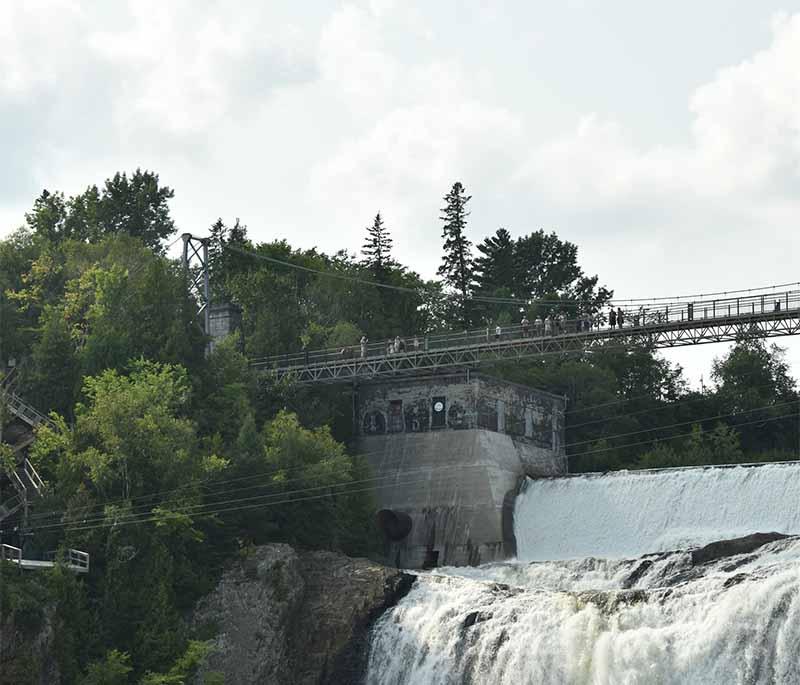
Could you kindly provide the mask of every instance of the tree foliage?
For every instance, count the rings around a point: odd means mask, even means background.
[[[569,320],[581,315],[596,315],[614,294],[607,287],[598,285],[598,276],[586,276],[578,261],[578,249],[575,244],[562,240],[553,232],[548,234],[540,230],[514,240],[506,229],[501,228],[492,236],[487,237],[477,248],[482,255],[475,260],[475,294],[484,297],[507,298],[508,302],[495,304],[478,302],[483,322],[518,320],[521,309],[531,318],[562,312]]]
[[[368,270],[370,270],[378,283],[384,282],[387,269],[395,264],[391,256],[392,239],[379,211],[375,217],[372,225],[367,228],[367,237],[362,249],[363,261]]]
[[[471,198],[466,193],[463,185],[456,181],[449,192],[444,196],[445,206],[440,217],[443,223],[442,236],[444,241],[441,265],[437,272],[444,284],[457,294],[455,319],[466,328],[471,321],[469,299],[471,292],[473,273],[473,259],[471,251],[471,243],[466,235],[467,218],[470,214],[467,205]]]
[[[63,193],[44,190],[34,203],[32,210],[26,214],[27,225],[36,237],[51,243],[58,243],[68,240],[84,242],[95,242],[109,236],[124,234],[140,239],[149,248],[160,252],[164,240],[176,232],[168,204],[175,192],[169,187],[160,185],[158,174],[138,169],[129,176],[125,173],[118,173],[106,180],[101,190],[94,185],[88,187],[82,194],[66,199]]]

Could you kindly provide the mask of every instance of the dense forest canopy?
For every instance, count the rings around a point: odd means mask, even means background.
[[[71,623],[83,626],[60,651],[66,683],[181,683],[203,656],[204,642],[184,630],[180,616],[212,585],[224,559],[255,544],[275,540],[366,555],[375,550],[371,500],[365,488],[346,487],[370,478],[365,461],[346,447],[351,435],[350,399],[339,389],[305,390],[252,374],[247,358],[395,337],[507,323],[548,315],[596,315],[611,302],[613,291],[581,267],[578,246],[540,228],[516,237],[501,227],[473,246],[467,235],[471,197],[458,181],[446,192],[441,217],[432,217],[430,230],[442,234],[442,260],[437,279],[427,279],[394,258],[391,218],[378,211],[368,222],[361,254],[297,249],[285,241],[259,243],[251,238],[244,222],[216,220],[209,226],[212,298],[235,303],[242,311],[242,330],[205,356],[205,340],[181,265],[166,254],[177,233],[169,203],[175,193],[151,171],[120,173],[74,197],[43,190],[20,227],[0,243],[0,367],[15,363],[21,395],[52,418],[55,426],[41,428],[29,456],[49,486],[47,498],[37,505],[25,545],[41,550],[70,547],[89,550],[95,570],[85,584],[58,570],[44,582],[18,579],[2,584],[2,607],[35,626],[42,620],[40,597],[50,597]],[[798,449],[797,391],[779,347],[743,340],[713,364],[711,387],[690,391],[680,369],[646,348],[624,350],[611,346],[592,353],[496,365],[489,373],[567,396],[567,446],[572,470],[600,470],[792,458]],[[312,491],[325,495],[299,502],[287,495]],[[18,540],[20,531],[3,529],[4,538]]]

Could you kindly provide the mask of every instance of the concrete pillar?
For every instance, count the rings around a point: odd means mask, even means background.
[[[525,435],[528,439],[533,437],[533,410],[530,406],[526,406],[525,411]]]

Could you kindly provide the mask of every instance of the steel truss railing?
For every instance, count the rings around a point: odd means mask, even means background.
[[[590,352],[609,345],[631,348],[642,346],[664,348],[733,341],[743,338],[767,338],[800,334],[800,292],[794,291],[699,303],[684,303],[656,316],[652,308],[645,316],[627,315],[623,328],[597,328],[575,332],[563,332],[549,336],[537,335],[529,329],[523,332],[518,327],[505,333],[497,341],[490,335],[482,335],[477,343],[469,339],[457,345],[458,336],[451,337],[451,347],[410,351],[363,358],[331,358],[306,364],[296,358],[289,365],[280,365],[281,358],[252,362],[252,367],[281,379],[286,378],[302,384],[347,382],[403,375],[452,367],[474,366],[546,355]]]

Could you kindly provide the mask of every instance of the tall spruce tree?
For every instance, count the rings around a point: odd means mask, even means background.
[[[476,287],[480,292],[492,293],[500,289],[513,289],[515,278],[514,250],[515,242],[508,231],[504,228],[499,228],[495,235],[487,237],[476,248],[481,254],[474,260],[475,278]]]
[[[450,191],[444,198],[446,205],[442,210],[441,218],[444,223],[442,236],[444,240],[442,262],[437,272],[446,284],[457,293],[457,311],[455,316],[462,325],[468,326],[471,320],[468,301],[470,294],[472,278],[472,266],[471,243],[464,234],[469,214],[466,205],[472,197],[465,194],[465,190],[461,182],[455,182]]]
[[[509,298],[514,296],[515,270],[515,241],[505,228],[499,228],[495,234],[484,239],[476,248],[480,254],[474,259],[474,286],[476,295]],[[515,321],[518,317],[520,305],[511,303],[497,304],[481,301],[473,304],[473,324],[481,321],[487,325],[499,321]]]
[[[379,211],[375,217],[372,225],[367,228],[367,238],[362,248],[363,262],[373,273],[378,281],[384,280],[387,271],[393,262],[391,258],[392,239]]]

